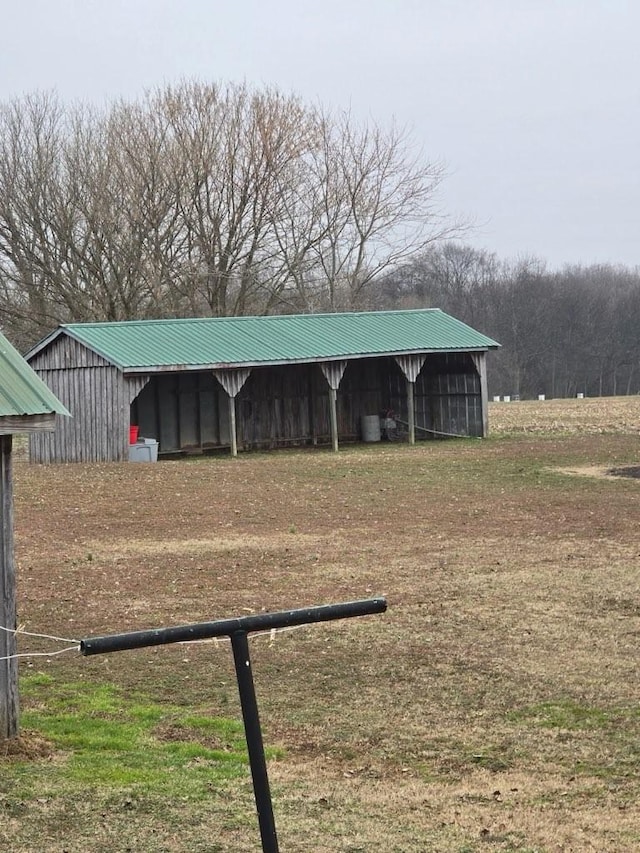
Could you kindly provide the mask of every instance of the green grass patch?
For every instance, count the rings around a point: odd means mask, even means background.
[[[84,789],[88,784],[108,794],[109,789],[126,789],[137,795],[146,794],[197,800],[232,778],[247,776],[248,764],[243,726],[240,721],[190,712],[175,705],[160,705],[138,694],[128,698],[115,685],[80,682],[60,682],[39,673],[24,677],[21,682],[22,709],[22,728],[27,733],[35,733],[50,743],[55,752],[55,759],[6,762],[3,768],[1,788],[26,798],[36,793],[50,797]]]
[[[540,703],[536,705],[513,711],[507,715],[507,719],[512,722],[528,722],[543,728],[569,730],[569,731],[602,729],[610,726],[615,713],[601,708],[581,704],[570,699],[563,699],[557,701]],[[615,716],[620,716],[619,711]]]
[[[521,730],[544,729],[549,731],[552,740],[546,741],[547,748],[552,747],[555,762],[566,767],[572,774],[597,778],[613,783],[622,783],[638,778],[638,767],[640,763],[640,713],[637,708],[628,706],[605,708],[580,703],[570,699],[562,699],[551,702],[545,702],[510,712],[507,716],[508,721],[518,726]]]

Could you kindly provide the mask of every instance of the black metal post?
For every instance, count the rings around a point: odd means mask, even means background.
[[[263,851],[267,853],[279,853],[266,761],[250,658],[248,635],[242,630],[231,635],[231,639],[248,751]]]

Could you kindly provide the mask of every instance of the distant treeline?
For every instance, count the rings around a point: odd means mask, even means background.
[[[376,283],[374,292],[369,293],[372,305],[383,308],[418,307],[439,307],[495,339],[503,346],[500,351],[489,356],[489,393],[534,398],[541,393],[549,397],[626,395],[640,393],[640,269],[609,265],[567,266],[560,271],[549,271],[539,259],[524,259],[513,262],[502,261],[494,254],[457,243],[450,242],[430,249]]]

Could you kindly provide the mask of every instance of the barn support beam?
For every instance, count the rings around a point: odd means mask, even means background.
[[[334,452],[338,452],[339,447],[338,436],[337,403],[337,392],[348,362],[344,361],[338,361],[336,362],[321,362],[320,365],[322,371],[329,386],[329,400],[332,446]]]
[[[16,585],[13,528],[13,499],[12,476],[12,435],[0,435],[0,626],[9,630],[0,630],[0,701],[0,740],[18,736],[19,726],[18,672],[16,655],[17,647],[15,634],[16,624]]]
[[[403,373],[406,379],[407,399],[409,441],[411,445],[415,444],[415,404],[414,400],[415,382],[426,360],[426,355],[403,355],[401,356],[396,356],[396,361]]]
[[[230,440],[232,457],[237,457],[238,453],[236,418],[236,397],[229,395],[228,399],[229,405]]]
[[[235,400],[251,373],[251,368],[231,368],[227,369],[219,369],[213,370],[213,374],[223,387],[229,398],[229,415],[231,455],[236,458],[238,451],[237,431],[236,418],[236,407]]]
[[[338,435],[337,410],[337,389],[330,388],[329,392],[330,410],[330,418],[332,442],[332,448],[334,452],[338,452],[339,448]]]
[[[413,445],[415,444],[415,415],[414,392],[414,387],[415,383],[407,379],[406,381],[407,393],[408,421],[409,443]]]

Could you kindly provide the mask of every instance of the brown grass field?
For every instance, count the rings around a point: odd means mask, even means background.
[[[279,633],[250,640],[281,852],[489,853],[489,851],[634,851],[640,849],[640,479],[610,475],[610,470],[640,465],[640,398],[490,404],[491,438],[418,444],[349,446],[336,455],[322,449],[222,456],[154,464],[14,466],[20,623],[26,630],[74,638],[384,595],[389,603],[388,613]],[[4,755],[0,774],[0,847],[4,852],[67,853],[252,853],[261,850],[248,771],[223,776],[212,760],[195,751],[182,769],[167,771],[167,793],[162,786],[139,788],[125,773],[108,781],[90,777],[80,786],[70,778],[72,750],[26,725],[18,755]],[[100,690],[107,684],[124,703],[135,700],[168,708],[149,739],[149,750],[158,740],[176,738],[195,708],[201,716],[241,719],[230,649],[226,640],[84,658],[73,651],[58,657],[26,658],[20,663],[25,686],[42,681],[48,692],[25,690],[21,707],[27,720],[72,691]],[[53,642],[20,636],[20,652],[56,647]],[[125,770],[134,762],[125,748],[116,761]],[[114,712],[92,711],[92,724]],[[168,775],[180,775],[177,796]]]

